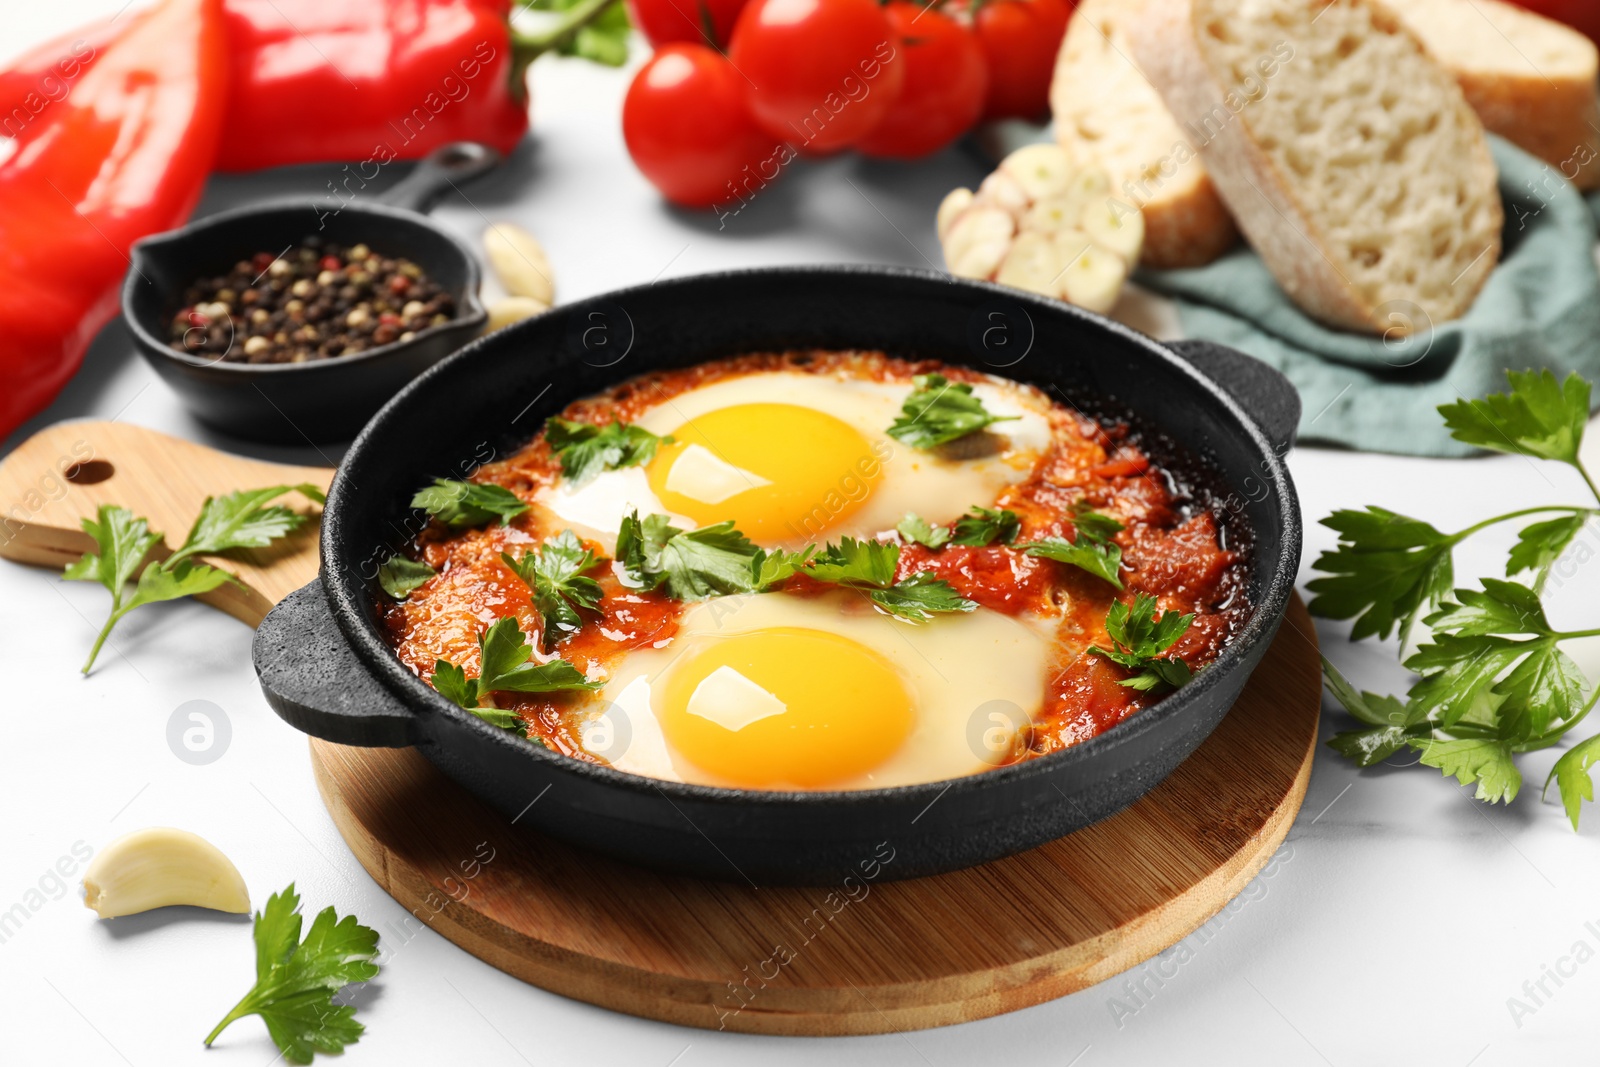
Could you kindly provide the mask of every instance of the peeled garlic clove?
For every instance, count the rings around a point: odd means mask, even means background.
[[[192,905],[230,913],[249,913],[249,894],[238,870],[219,849],[194,833],[174,828],[157,827],[135,831],[111,842],[94,857],[84,873],[85,904],[102,918],[124,916],[172,905]]]
[[[1143,212],[1117,201],[1103,199],[1094,201],[1084,214],[1081,221],[1082,228],[1101,247],[1115,253],[1127,263],[1138,262],[1145,234]]]
[[[549,305],[530,297],[518,296],[511,296],[492,303],[487,307],[488,317],[485,332],[492,332],[546,311]]]
[[[1050,297],[1058,295],[1062,271],[1068,261],[1052,239],[1036,232],[1027,232],[1017,236],[994,278],[999,283]]]
[[[531,234],[514,224],[502,222],[493,224],[484,231],[483,242],[488,259],[502,286],[509,295],[531,298],[540,301],[547,307],[553,304],[553,273],[542,246]]]
[[[1058,281],[1058,292],[1063,298],[1080,307],[1103,314],[1109,312],[1116,303],[1128,273],[1127,263],[1117,255],[1089,242],[1075,249],[1070,245],[1058,245],[1064,256],[1066,266]]]
[[[1008,175],[1022,187],[1030,200],[1042,200],[1065,193],[1078,170],[1065,149],[1055,144],[1031,144],[1015,150],[1001,162],[999,172]]]
[[[944,243],[946,264],[955,276],[982,279],[988,279],[1000,263],[1010,245],[1015,223],[1009,213],[998,208],[979,206],[969,210],[956,221]]]
[[[1014,215],[1019,215],[1026,210],[1032,199],[1024,186],[1012,176],[1003,171],[997,170],[986,177],[979,187],[976,198],[981,202],[1004,210]]]
[[[951,191],[941,203],[936,214],[936,234],[942,242],[956,221],[975,202],[972,190],[962,187]]]

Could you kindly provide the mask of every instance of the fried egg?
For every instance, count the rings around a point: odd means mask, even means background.
[[[867,537],[891,529],[910,511],[932,522],[950,522],[977,504],[989,504],[1006,486],[1024,481],[1050,444],[1049,401],[1032,390],[1010,383],[979,383],[973,390],[991,415],[1015,417],[992,428],[1001,447],[990,454],[954,460],[905,446],[887,434],[913,385],[779,370],[724,379],[680,393],[643,412],[634,423],[658,435],[672,437],[646,466],[608,471],[577,487],[564,480],[542,491],[536,501],[581,535],[611,547],[622,518],[632,511],[669,514],[680,527],[693,528],[731,519],[749,538],[767,547],[792,547],[846,536]]]
[[[659,779],[753,789],[863,789],[948,779],[988,769],[1042,706],[1051,644],[1048,630],[994,611],[942,616],[920,626],[879,613],[860,593],[839,589],[813,596],[773,593],[716,599],[687,607],[677,636],[660,647],[633,651],[580,713],[584,749],[620,770]]]

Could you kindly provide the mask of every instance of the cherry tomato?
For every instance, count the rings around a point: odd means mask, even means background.
[[[972,30],[939,10],[906,0],[893,0],[886,8],[905,67],[904,85],[886,117],[855,145],[864,154],[904,159],[918,158],[942,149],[973,126],[984,108],[989,77],[988,64]]]
[[[983,118],[990,119],[1010,117],[1032,119],[1046,115],[1049,105],[1048,95],[1056,59],[1072,9],[1067,0],[989,0],[977,7],[973,26],[989,63],[990,80]]]
[[[1600,44],[1600,5],[1593,0],[1514,0],[1522,7],[1568,25]]]
[[[735,26],[728,60],[754,84],[748,95],[756,122],[773,137],[783,138],[809,154],[827,153],[852,145],[882,120],[901,89],[905,64],[898,60],[902,51],[887,16],[874,0],[749,0]]]
[[[655,48],[674,42],[713,44],[718,48],[726,47],[736,20],[747,0],[628,0],[628,6],[633,22]],[[705,35],[708,21],[715,41],[708,42]]]
[[[676,43],[663,46],[635,76],[624,101],[622,119],[624,138],[635,164],[668,200],[688,207],[707,207],[729,201],[747,189],[758,187],[776,177],[782,165],[793,153],[787,146],[762,132],[752,119],[745,102],[747,83],[722,55],[700,44]]]

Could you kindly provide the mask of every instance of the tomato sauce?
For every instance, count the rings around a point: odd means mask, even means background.
[[[1018,759],[1049,753],[1090,739],[1161,698],[1121,685],[1128,672],[1086,649],[1110,644],[1103,622],[1113,601],[1144,593],[1157,598],[1161,612],[1193,613],[1193,623],[1171,651],[1197,671],[1213,661],[1248,615],[1242,554],[1225,546],[1219,522],[1179,473],[1150,455],[1127,423],[1095,420],[1064,404],[1051,407],[1052,444],[1026,480],[1005,490],[991,506],[1015,511],[1022,526],[1015,545],[1052,537],[1074,539],[1073,513],[1084,506],[1115,518],[1126,527],[1113,538],[1123,551],[1122,590],[1080,569],[996,543],[985,547],[902,545],[897,579],[928,571],[986,609],[1053,624],[1056,654],[1044,702]],[[412,554],[440,572],[402,602],[389,605],[383,622],[400,659],[424,678],[442,658],[477,673],[477,634],[498,619],[514,615],[535,646],[535,658],[563,657],[592,679],[604,678],[630,649],[664,644],[676,634],[681,605],[656,592],[643,593],[621,585],[607,560],[590,572],[601,584],[600,617],[560,643],[556,652],[539,652],[543,625],[527,587],[500,558],[529,550],[560,529],[542,527],[537,508],[506,524],[453,532],[434,522],[418,537]],[[757,354],[644,376],[568,406],[562,417],[597,423],[628,421],[680,393],[727,377],[776,370],[845,374],[874,381],[907,382],[916,374],[940,372],[954,381],[983,382],[985,375],[932,361],[900,361],[876,352],[798,352]],[[531,738],[575,758],[594,760],[579,744],[569,711],[582,696],[496,694],[497,705],[517,711]],[[471,478],[505,487],[525,500],[559,479],[561,465],[541,435],[511,457],[481,467]],[[791,580],[784,593],[804,595],[817,584],[802,577]]]

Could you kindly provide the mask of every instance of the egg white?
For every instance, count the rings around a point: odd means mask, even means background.
[[[663,733],[653,701],[665,689],[673,671],[692,661],[697,651],[720,638],[780,627],[797,627],[824,631],[850,639],[888,660],[905,685],[916,713],[911,732],[897,750],[875,769],[829,788],[864,789],[942,780],[976,773],[993,766],[1001,752],[1009,751],[1014,731],[1032,721],[1042,708],[1051,644],[1048,627],[981,608],[969,614],[939,616],[924,624],[912,624],[877,612],[858,592],[836,590],[813,598],[777,593],[715,599],[686,607],[677,636],[663,647],[631,651],[605,686],[579,711],[584,747],[619,770],[664,780],[727,786],[671,747]]]
[[[741,404],[780,403],[812,408],[845,422],[861,434],[882,471],[865,503],[841,520],[832,522],[827,501],[819,501],[817,528],[797,532],[795,537],[767,542],[769,546],[792,547],[847,535],[864,538],[891,530],[910,511],[933,523],[950,523],[975,505],[989,505],[1006,486],[1024,481],[1050,445],[1049,401],[1036,391],[1013,383],[983,382],[973,388],[990,414],[1017,418],[991,427],[1007,443],[998,454],[963,460],[950,460],[908,447],[886,434],[914,386],[853,378],[847,375],[779,371],[757,373],[721,380],[679,394],[643,412],[634,424],[664,437],[705,413]],[[611,549],[622,518],[630,512],[672,514],[659,500],[640,467],[605,472],[579,487],[562,480],[538,493],[536,503],[554,514],[554,520]],[[845,497],[860,493],[860,480],[841,470],[838,491]],[[696,523],[674,514],[675,525],[693,527]],[[718,461],[708,453],[701,466],[709,470]],[[805,441],[783,442],[784,447],[804,448]]]

